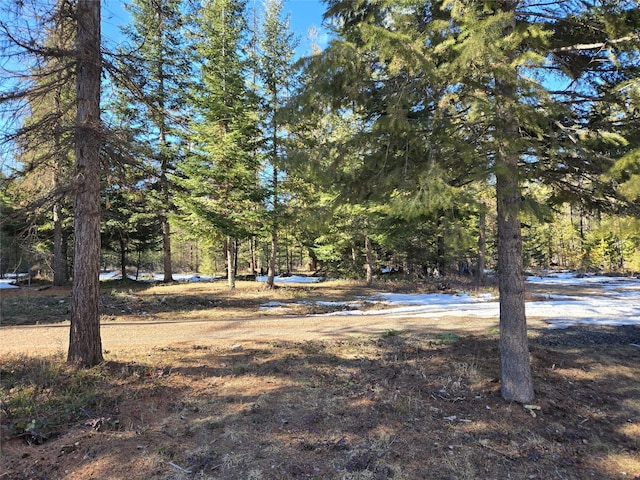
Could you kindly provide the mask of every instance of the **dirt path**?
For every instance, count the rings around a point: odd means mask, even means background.
[[[244,342],[297,341],[343,338],[351,336],[379,334],[392,330],[434,334],[448,332],[486,333],[497,326],[497,319],[444,317],[436,319],[398,318],[382,314],[376,315],[359,316],[267,317],[229,321],[124,322],[104,322],[101,327],[102,344],[105,351],[112,352],[136,349],[148,349],[165,347],[173,345],[231,345]],[[0,353],[42,354],[66,351],[68,346],[69,322],[57,324],[0,328]],[[545,324],[539,319],[528,319],[529,328],[542,328]]]

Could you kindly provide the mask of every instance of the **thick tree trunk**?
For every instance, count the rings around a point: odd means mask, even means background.
[[[497,174],[498,224],[498,259],[500,306],[501,391],[504,399],[523,403],[532,401],[534,396],[528,346],[525,310],[525,290],[522,255],[522,244],[519,215],[520,192],[517,179],[517,166],[508,161],[502,164],[503,173]]]
[[[496,81],[496,91],[497,111],[496,126],[499,133],[498,148],[495,167],[498,226],[498,263],[500,308],[501,395],[505,400],[525,403],[534,400],[534,394],[528,345],[525,309],[525,289],[522,252],[522,240],[519,214],[522,194],[519,183],[519,157],[517,139],[519,135],[517,123],[513,108],[516,96],[516,90],[512,81],[499,77]],[[506,2],[503,7],[509,11],[515,11],[516,1]],[[505,36],[511,33],[515,27],[515,17],[510,26],[504,30]]]
[[[100,2],[93,0],[77,0],[77,58],[76,81],[77,109],[75,143],[76,179],[74,233],[74,264],[71,309],[71,323],[69,347],[67,359],[69,363],[85,367],[103,362],[100,332],[99,300],[100,220],[100,160],[99,155],[101,138],[100,111],[100,84],[101,64],[100,41]]]
[[[370,237],[367,234],[365,237],[365,248],[366,262],[365,266],[366,274],[366,286],[373,286],[373,260],[372,245]]]

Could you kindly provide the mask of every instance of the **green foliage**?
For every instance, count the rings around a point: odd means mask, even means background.
[[[208,2],[197,13],[196,22],[198,39],[197,48],[200,76],[199,83],[192,92],[192,103],[196,113],[191,122],[190,150],[180,164],[176,175],[172,177],[180,189],[175,198],[180,213],[175,218],[183,228],[208,241],[221,237],[247,238],[255,233],[259,227],[262,193],[258,179],[259,156],[257,139],[256,100],[247,87],[245,79],[249,72],[249,64],[241,53],[248,45],[244,20],[245,2],[230,0],[221,2]]]

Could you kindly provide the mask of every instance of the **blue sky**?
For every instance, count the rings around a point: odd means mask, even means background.
[[[327,31],[322,29],[322,16],[325,10],[325,5],[319,0],[284,0],[283,12],[290,15],[291,27],[299,38],[300,44],[298,50],[299,55],[309,54],[311,50],[311,42],[308,36],[309,29],[313,26],[317,29],[319,34],[316,42],[324,49],[328,40]],[[119,27],[128,22],[128,14],[122,6],[127,0],[103,0],[102,9],[103,31],[103,40],[107,45],[117,43],[117,38],[119,34]],[[249,9],[254,5],[260,7],[263,0],[248,0]]]

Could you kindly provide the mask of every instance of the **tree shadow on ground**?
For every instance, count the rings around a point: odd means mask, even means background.
[[[624,343],[578,345],[574,338],[569,346],[544,344],[542,335],[531,342],[537,401],[530,409],[500,399],[498,345],[496,336],[447,337],[440,334],[408,334],[389,332],[381,336],[302,342],[268,342],[253,348],[223,348],[204,345],[158,350],[143,363],[108,363],[100,370],[104,383],[100,390],[102,412],[91,409],[91,417],[68,427],[78,438],[77,454],[51,458],[51,469],[62,461],[78,478],[90,471],[94,478],[127,478],[126,470],[148,478],[187,478],[195,474],[207,478],[243,479],[250,478],[373,478],[377,479],[406,478],[633,478],[640,475],[638,456],[640,412],[637,348]],[[6,466],[13,472],[34,462],[28,457],[16,457]],[[87,421],[103,418],[99,428]],[[38,468],[46,472],[47,460],[41,460]]]

